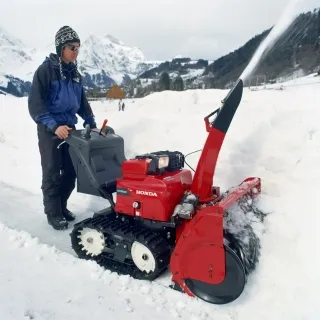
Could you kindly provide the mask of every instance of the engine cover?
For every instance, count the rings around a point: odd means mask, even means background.
[[[123,177],[117,180],[117,197],[115,210],[120,213],[152,220],[164,222],[170,220],[175,207],[180,201],[184,194],[185,190],[190,189],[192,182],[192,175],[189,170],[183,169],[172,172],[165,172],[159,175],[154,175],[148,174],[148,159],[128,160],[123,163],[122,170]]]

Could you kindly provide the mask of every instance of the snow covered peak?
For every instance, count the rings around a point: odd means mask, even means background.
[[[121,83],[125,74],[132,76],[136,75],[138,65],[143,62],[145,62],[145,56],[138,48],[126,46],[125,44],[111,35],[103,36],[90,35],[81,45],[81,52],[78,59],[80,70],[92,75],[99,73],[103,70],[106,74],[117,82]]]
[[[110,40],[112,42],[119,45],[125,45],[124,43],[117,38],[109,34],[108,34],[104,37]]]
[[[5,72],[9,74],[14,74],[14,70],[20,67],[24,63],[28,61],[32,60],[32,56],[33,50],[27,48],[25,44],[20,40],[14,37],[8,32],[4,29],[0,27],[0,64],[1,72]]]
[[[0,26],[0,45],[1,47],[7,45],[13,46],[17,46],[24,47],[25,45],[18,39],[14,37],[6,30]]]

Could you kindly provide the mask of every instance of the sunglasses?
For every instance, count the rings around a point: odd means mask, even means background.
[[[68,44],[66,44],[65,47],[66,47],[70,50],[73,51],[77,51],[77,53],[80,49],[80,46],[76,46]]]

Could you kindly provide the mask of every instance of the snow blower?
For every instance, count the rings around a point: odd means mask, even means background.
[[[102,197],[109,201],[110,206],[96,213],[91,217],[75,224],[70,235],[72,247],[80,258],[93,260],[105,268],[119,274],[129,275],[136,279],[155,280],[168,268],[173,276],[170,287],[213,304],[223,304],[232,302],[240,296],[244,289],[249,274],[255,269],[260,253],[260,245],[259,238],[244,217],[249,214],[256,219],[263,220],[264,216],[257,208],[255,203],[261,191],[261,180],[256,177],[248,177],[240,184],[221,194],[219,187],[212,185],[217,160],[225,136],[242,97],[243,83],[240,79],[223,101],[222,106],[204,118],[208,136],[194,174],[188,169],[184,169],[185,157],[180,151],[159,151],[139,155],[132,159],[126,159],[124,154],[124,141],[105,120],[100,130],[87,128],[73,131],[65,141],[69,146],[69,150],[77,175],[77,192]],[[116,202],[112,199],[116,192]]]

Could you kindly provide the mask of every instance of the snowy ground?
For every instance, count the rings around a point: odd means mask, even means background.
[[[260,320],[279,319],[284,320],[319,319],[318,288],[320,283],[319,262],[319,231],[318,194],[320,187],[320,84],[286,87],[284,91],[277,90],[245,91],[241,104],[228,133],[219,159],[214,183],[225,189],[242,181],[245,177],[255,175],[262,178],[263,193],[260,206],[270,213],[266,222],[266,231],[262,239],[262,255],[258,269],[252,276],[242,296],[232,304],[221,306],[211,305],[166,288],[170,283],[170,274],[166,274],[152,284],[105,271],[94,263],[77,259],[70,246],[69,230],[61,232],[55,231],[47,225],[42,209],[40,160],[37,147],[36,128],[29,116],[26,99],[0,95],[0,153],[1,157],[0,178],[0,319],[10,320],[31,319],[59,320],[106,319],[173,319],[182,318],[186,320]],[[167,149],[187,153],[202,148],[206,135],[203,117],[218,107],[226,92],[218,90],[194,90],[183,92],[162,92],[140,99],[126,101],[126,112],[117,112],[117,102],[92,102],[93,109],[100,124],[106,117],[119,135],[124,136],[127,158],[139,153]],[[70,200],[70,207],[77,215],[77,222],[106,206],[103,200],[74,192]],[[199,153],[187,158],[188,163],[195,168]]]

